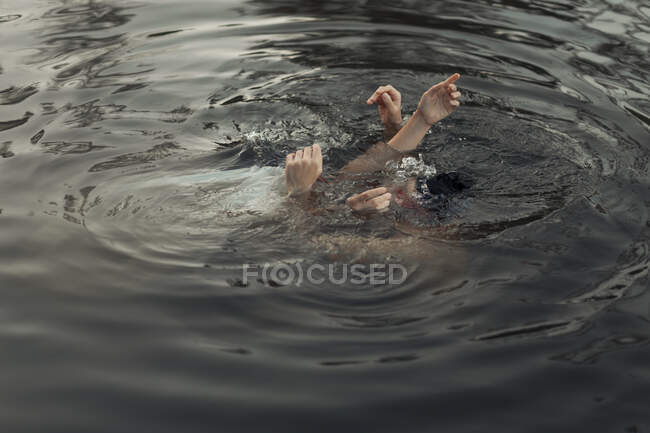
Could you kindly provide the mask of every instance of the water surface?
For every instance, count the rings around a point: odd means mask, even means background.
[[[352,1],[28,1],[4,0],[0,6],[0,268],[2,368],[1,426],[11,432],[156,432],[359,431],[384,432],[567,431],[648,432],[650,297],[648,290],[650,185],[648,171],[650,8],[641,1]],[[377,113],[363,102],[378,85],[391,83],[403,93],[405,114],[413,112],[422,91],[454,72],[461,72],[462,108],[433,128],[420,149],[424,159],[441,171],[461,170],[475,181],[468,193],[454,200],[434,226],[415,231],[403,230],[397,210],[368,220],[338,209],[315,215],[287,201],[282,194],[282,164],[285,153],[318,141],[324,149],[326,173],[334,172],[382,137]],[[401,263],[410,273],[402,285],[279,284],[265,279],[242,282],[242,265],[250,263]],[[322,205],[337,202],[372,178],[320,187]]]

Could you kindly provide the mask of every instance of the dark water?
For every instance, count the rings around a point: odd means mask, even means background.
[[[3,0],[0,4],[0,252],[1,430],[15,432],[326,432],[484,432],[650,432],[650,294],[648,290],[649,244],[650,7],[639,0],[524,1],[236,1],[78,2]],[[323,145],[327,173],[341,167],[382,136],[376,112],[363,103],[377,85],[391,83],[404,93],[405,113],[412,112],[422,91],[457,70],[464,103],[454,115],[435,126],[422,145],[422,156],[441,171],[463,170],[475,180],[470,192],[452,203],[437,228],[416,233],[399,230],[394,212],[366,221],[341,211],[319,216],[291,206],[274,187],[285,152],[317,141]],[[410,272],[402,285],[277,284],[273,281],[241,281],[243,263],[349,263],[356,261],[403,264]],[[324,200],[336,201],[348,185],[324,187]]]

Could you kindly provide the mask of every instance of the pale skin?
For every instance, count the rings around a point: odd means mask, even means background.
[[[421,97],[416,111],[404,126],[400,127],[402,122],[401,109],[401,94],[391,85],[381,86],[365,101],[369,105],[377,104],[380,117],[384,126],[384,136],[389,142],[376,144],[363,155],[351,162],[340,171],[346,175],[371,171],[382,168],[389,160],[397,158],[403,154],[415,150],[432,125],[450,115],[459,107],[461,94],[454,83],[461,77],[456,73],[427,90]],[[287,155],[285,172],[289,196],[303,196],[309,193],[314,183],[322,173],[322,151],[318,143]],[[391,193],[384,187],[369,190],[352,196],[347,199],[347,205],[356,212],[376,212],[385,210],[389,207],[392,197]]]
[[[350,197],[346,200],[347,205],[353,210],[357,212],[380,211],[385,210],[389,207],[392,196],[388,191],[386,187],[378,187]]]
[[[398,132],[401,127],[402,120],[401,107],[401,93],[390,84],[385,86],[381,86],[370,96],[366,102],[367,105],[377,104],[379,114],[384,127],[384,138],[388,141]]]
[[[290,196],[299,196],[307,194],[310,191],[313,184],[322,173],[322,153],[321,148],[317,143],[312,146],[309,146],[287,155],[285,172],[287,185]]]
[[[444,81],[433,86],[425,92],[420,99],[418,106],[414,114],[403,128],[397,128],[398,132],[391,137],[388,143],[390,147],[400,152],[407,152],[415,150],[430,127],[451,114],[459,107],[461,94],[454,83],[460,78],[459,74],[455,73]],[[401,123],[401,95],[391,85],[379,87],[367,101],[367,104],[378,104],[378,110],[386,129],[390,130],[394,129],[394,125]]]

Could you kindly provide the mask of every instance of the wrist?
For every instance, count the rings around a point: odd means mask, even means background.
[[[398,133],[401,127],[401,120],[400,122],[394,123],[386,123],[384,126],[384,139],[389,140]]]
[[[305,188],[290,188],[288,192],[288,196],[291,197],[303,197],[307,195],[311,190],[311,189],[312,188],[309,187]]]
[[[429,123],[426,119],[424,115],[421,111],[419,107],[418,107],[414,113],[412,117],[418,126],[425,127],[428,129],[433,125],[433,123]]]
[[[398,117],[396,117],[388,120],[385,125],[386,127],[387,128],[400,130],[398,129],[401,127],[402,121],[401,115]]]
[[[418,108],[410,118],[405,125],[395,137],[389,141],[388,145],[399,152],[409,152],[415,150],[423,138],[427,133],[431,126],[426,120],[422,113]]]

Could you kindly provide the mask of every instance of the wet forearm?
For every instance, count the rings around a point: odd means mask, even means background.
[[[430,128],[431,125],[426,122],[420,112],[416,111],[408,121],[388,143],[391,148],[401,152],[407,152],[415,150]]]
[[[399,131],[401,127],[401,121],[400,123],[386,124],[384,128],[383,134],[385,142],[387,142],[393,138]]]
[[[377,143],[362,155],[353,160],[340,170],[341,173],[346,174],[354,174],[377,171],[383,169],[386,163],[391,160],[401,157],[401,153],[392,148],[383,142]]]

